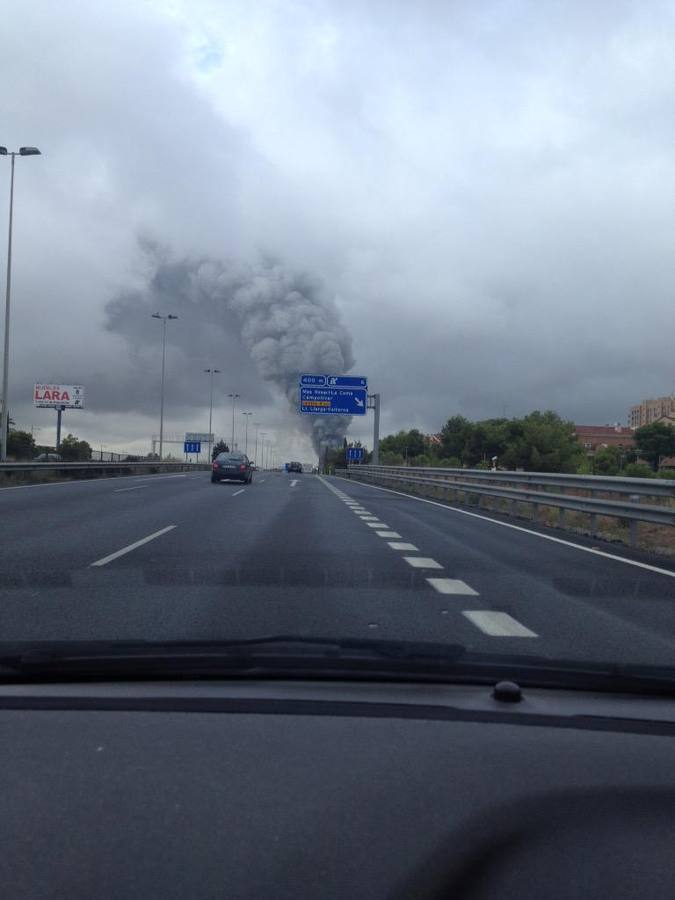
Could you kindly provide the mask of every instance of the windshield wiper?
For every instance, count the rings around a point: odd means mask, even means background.
[[[6,681],[97,680],[266,677],[289,678],[345,678],[419,680],[455,683],[491,684],[508,679],[524,686],[675,695],[675,668],[579,662],[513,654],[493,654],[469,652],[460,644],[372,639],[275,635],[244,639],[209,641],[119,641],[16,643],[0,645],[0,678]]]

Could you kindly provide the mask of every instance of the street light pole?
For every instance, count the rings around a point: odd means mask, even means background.
[[[208,368],[203,371],[210,374],[210,393],[209,416],[208,441],[209,451],[209,462],[211,462],[212,452],[212,423],[213,401],[213,375],[221,372],[222,371],[214,368]]]
[[[254,459],[257,466],[258,463],[258,430],[261,423],[254,423],[256,431],[255,436],[255,455]]]
[[[9,390],[9,349],[12,251],[14,182],[15,160],[17,155],[21,156],[40,155],[40,151],[34,147],[21,147],[19,151],[9,152],[6,147],[0,147],[0,155],[11,157],[9,217],[7,262],[4,331],[4,343],[2,393],[2,411],[0,421],[0,461],[5,462],[7,458],[7,447],[9,424],[8,396]]]
[[[242,412],[242,414],[245,418],[245,456],[248,452],[248,425],[249,417],[254,414],[251,412]]]
[[[226,396],[232,399],[232,431],[230,451],[232,452],[234,451],[235,429],[235,409],[236,399],[240,397],[240,395],[236,393],[231,393]]]
[[[262,467],[264,470],[265,466],[264,458],[265,452],[265,438],[267,433],[261,432],[261,459]]]
[[[166,343],[166,328],[168,320],[175,320],[179,317],[171,314],[165,315],[158,313],[154,313],[151,317],[162,320],[163,326],[162,359],[161,382],[160,415],[159,457],[162,462],[163,454],[163,432],[164,410],[165,365]]]

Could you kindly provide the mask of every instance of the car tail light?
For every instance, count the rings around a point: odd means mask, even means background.
[[[240,471],[244,471],[246,470],[246,466],[245,464],[241,464],[240,467]]]
[[[219,468],[219,464],[215,462],[212,465],[212,467],[214,470]]]

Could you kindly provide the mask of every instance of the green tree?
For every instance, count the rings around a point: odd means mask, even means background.
[[[405,459],[406,457],[410,463],[417,457],[424,455],[430,450],[425,436],[417,429],[412,429],[408,431],[400,431],[396,434],[387,436],[380,441],[380,452],[399,454]]]
[[[441,431],[441,455],[445,457],[454,457],[463,462],[465,447],[472,433],[474,426],[471,422],[461,415],[457,415],[448,419]]]
[[[80,440],[70,433],[62,440],[58,451],[64,461],[85,461],[91,459],[92,452],[91,447],[87,441]]]
[[[32,433],[24,431],[10,430],[8,434],[7,451],[8,455],[19,461],[30,460],[35,456],[35,443]]]
[[[654,477],[654,473],[650,466],[640,463],[630,463],[625,468],[623,474],[627,477],[635,477],[650,478]]]
[[[636,429],[634,436],[636,449],[639,456],[651,465],[653,471],[658,471],[661,457],[675,456],[675,428],[662,422],[655,422]]]
[[[229,452],[229,446],[221,439],[213,446],[212,451],[212,461],[221,453],[225,453]]]
[[[592,470],[596,475],[617,476],[621,469],[621,463],[622,449],[616,446],[600,447],[595,453],[592,459]]]

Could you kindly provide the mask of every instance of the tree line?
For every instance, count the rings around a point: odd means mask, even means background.
[[[649,477],[658,473],[665,458],[675,456],[675,427],[659,422],[635,429],[633,445],[600,447],[590,456],[576,437],[574,423],[564,419],[552,411],[534,411],[521,418],[497,418],[473,422],[460,415],[450,416],[437,436],[431,439],[415,428],[387,436],[380,440],[380,464],[387,465],[437,466],[451,468],[491,468],[495,466],[501,469],[574,474],[623,475],[627,477]],[[663,473],[665,477],[674,477],[672,471]]]

